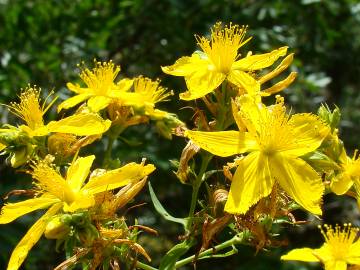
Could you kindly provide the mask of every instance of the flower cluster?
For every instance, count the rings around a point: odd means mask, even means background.
[[[57,105],[57,113],[72,109],[72,114],[46,123],[43,116],[56,104],[56,98],[51,101],[51,94],[42,102],[40,88],[30,85],[19,94],[20,102],[6,105],[10,112],[25,122],[18,126],[4,124],[0,131],[0,149],[12,167],[24,170],[32,176],[34,186],[27,193],[33,197],[17,202],[6,202],[1,210],[0,224],[10,223],[19,217],[40,209],[47,209],[44,215],[37,220],[18,244],[9,259],[8,270],[17,270],[24,261],[29,251],[43,234],[64,247],[68,258],[55,269],[67,269],[80,262],[85,263],[92,269],[120,269],[120,264],[130,268],[135,266],[146,270],[154,268],[137,260],[139,255],[150,261],[149,253],[136,241],[140,231],[155,232],[152,228],[137,224],[131,225],[118,210],[125,207],[142,189],[155,166],[144,162],[123,164],[112,158],[112,149],[115,141],[128,127],[153,122],[164,137],[171,140],[173,134],[185,138],[187,142],[178,161],[173,161],[180,183],[192,186],[189,214],[186,218],[172,217],[161,204],[150,184],[150,195],[157,212],[170,222],[182,224],[184,231],[182,241],[169,250],[160,263],[160,269],[176,269],[194,260],[208,258],[217,252],[216,257],[227,257],[237,252],[236,245],[245,244],[255,246],[257,250],[282,243],[277,237],[276,228],[285,224],[301,224],[292,212],[298,208],[320,218],[323,213],[323,196],[329,192],[354,197],[360,203],[360,161],[357,152],[350,158],[339,136],[340,109],[336,108],[332,111],[324,104],[317,113],[290,113],[280,92],[289,87],[296,79],[296,72],[288,71],[295,55],[284,46],[262,54],[242,51],[252,38],[246,38],[247,26],[217,23],[212,27],[210,37],[194,36],[201,50],[180,58],[172,65],[162,67],[163,73],[184,77],[187,90],[179,95],[186,102],[200,101],[193,105],[196,113],[193,127],[188,127],[173,114],[157,108],[157,103],[168,100],[173,93],[160,85],[160,81],[144,77],[118,79],[120,67],[112,62],[95,62],[92,69],[80,64],[82,84],[68,82],[67,88],[76,94]],[[325,225],[325,244],[319,249],[294,249],[280,259],[287,260],[317,261],[323,263],[326,270],[346,269],[347,264],[360,265],[360,249],[357,228],[345,223],[344,228]],[[82,149],[104,137],[108,143],[100,169],[93,169],[93,163],[100,163],[94,155],[81,156]],[[226,227],[234,235],[231,239],[210,248],[217,234],[222,233]],[[200,247],[196,255],[181,259],[184,254],[196,245]]]

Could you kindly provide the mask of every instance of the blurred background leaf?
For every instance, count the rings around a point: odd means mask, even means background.
[[[285,91],[286,99],[294,111],[316,111],[321,102],[327,102],[331,107],[335,102],[342,110],[341,134],[349,150],[358,147],[360,128],[360,5],[357,0],[306,0],[298,1],[276,0],[240,0],[236,1],[200,0],[196,1],[184,0],[47,0],[0,0],[0,103],[14,101],[19,91],[29,83],[39,85],[46,92],[54,89],[62,100],[71,95],[64,87],[66,82],[78,80],[76,64],[83,61],[90,66],[94,58],[101,60],[111,59],[122,67],[121,75],[132,77],[142,74],[153,78],[160,77],[166,86],[178,93],[184,91],[185,85],[182,79],[163,75],[159,66],[171,64],[181,56],[188,55],[197,49],[194,34],[207,35],[211,26],[218,20],[249,25],[249,35],[253,36],[253,40],[241,49],[242,54],[251,49],[254,53],[261,53],[287,44],[296,55],[292,70],[299,72],[296,82]],[[172,173],[169,160],[178,158],[185,143],[180,137],[167,142],[157,134],[154,127],[140,126],[126,130],[124,137],[143,142],[137,146],[130,146],[119,140],[113,154],[123,162],[138,161],[145,156],[160,169],[150,178],[161,203],[176,217],[185,217],[189,206],[190,187],[181,185]],[[149,195],[145,189],[138,200],[148,202],[147,206],[133,210],[129,213],[139,219],[139,223],[154,227],[161,232],[160,237],[143,236],[144,244],[157,265],[164,254],[177,240],[177,236],[181,231],[181,226],[169,223],[156,214],[150,202]],[[279,248],[266,252],[261,252],[255,257],[254,247],[244,247],[237,256],[210,262],[202,261],[197,264],[199,270],[206,267],[226,269],[319,269],[304,264],[280,263],[278,259],[285,251]],[[6,226],[0,226],[0,269],[4,269],[11,251],[38,214],[33,214]],[[52,252],[53,242],[41,241],[30,254],[22,269],[51,269],[63,260],[63,254]],[[324,202],[329,202],[325,214],[325,221],[359,221],[358,211],[352,201],[327,196]],[[0,170],[0,195],[13,189],[30,185],[30,178],[21,173],[15,173],[5,165],[5,160],[2,156]],[[321,239],[316,228],[312,226],[301,229],[293,228],[288,235],[295,248],[311,243],[316,246]],[[188,109],[179,110],[188,105],[174,97],[171,102],[162,104],[162,108],[179,114],[182,120],[191,123],[192,111]],[[1,105],[0,113],[1,123],[14,123],[14,119]],[[103,144],[91,150],[102,155]]]

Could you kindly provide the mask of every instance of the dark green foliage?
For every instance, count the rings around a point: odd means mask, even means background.
[[[183,0],[26,0],[0,0],[0,103],[7,103],[14,100],[20,88],[24,88],[28,83],[35,84],[49,91],[53,89],[63,99],[71,95],[65,88],[66,82],[78,80],[76,64],[83,61],[90,66],[94,58],[101,60],[111,59],[122,67],[122,75],[132,77],[142,74],[153,78],[160,77],[168,87],[175,90],[176,97],[161,106],[171,112],[180,113],[180,119],[184,121],[191,118],[193,111],[189,109],[178,110],[190,104],[178,101],[177,94],[185,90],[185,84],[181,78],[165,76],[159,66],[171,64],[181,56],[190,54],[197,49],[194,34],[207,34],[211,26],[218,20],[249,25],[249,33],[254,39],[242,49],[244,53],[250,49],[254,52],[262,52],[287,44],[291,52],[295,52],[295,59],[292,69],[299,72],[298,79],[286,92],[287,101],[296,111],[317,110],[321,102],[327,102],[332,110],[334,102],[342,111],[341,131],[346,146],[350,149],[358,146],[358,135],[360,131],[360,4],[355,0],[303,0],[299,1],[277,0],[242,0],[235,1],[201,0],[197,1]],[[142,126],[125,131],[124,137],[144,143],[138,146],[129,146],[119,140],[115,155],[122,161],[139,161],[144,156],[151,160],[159,169],[151,178],[157,196],[167,210],[177,217],[185,216],[190,202],[190,187],[182,185],[171,172],[169,160],[179,158],[185,140],[176,137],[173,142],[165,141],[155,133],[155,128]],[[208,262],[198,262],[198,268],[224,269],[311,269],[296,265],[280,263],[278,259],[285,250],[279,249],[272,253],[260,252],[259,257],[254,257],[255,250],[249,247],[240,250],[240,254],[226,259]],[[169,240],[174,243],[182,227],[165,222],[152,208],[146,189],[138,200],[150,202],[145,208],[129,212],[149,226],[155,226],[161,233],[160,238],[145,236],[153,242],[145,244],[156,265],[169,248]],[[0,269],[4,269],[12,249],[33,221],[34,215],[29,215],[10,225],[0,227]],[[23,269],[51,269],[63,260],[63,254],[52,254],[52,242],[42,240],[31,253],[24,264]],[[0,169],[0,194],[4,194],[16,187],[30,185],[29,178],[20,173],[14,173],[4,166],[5,158],[1,158]],[[0,112],[2,123],[10,122],[6,109],[2,106]],[[299,233],[296,247],[305,246],[308,239]],[[332,221],[332,216],[324,216],[327,220]],[[95,149],[101,154],[103,149]]]

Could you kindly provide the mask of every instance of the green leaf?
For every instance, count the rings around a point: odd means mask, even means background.
[[[185,228],[186,227],[187,221],[186,219],[178,218],[176,218],[172,216],[167,212],[158,199],[152,187],[150,182],[148,182],[149,190],[152,202],[157,212],[165,219],[173,222],[182,224]]]
[[[192,247],[194,243],[192,242],[184,241],[172,247],[166,254],[163,258],[160,263],[159,270],[176,270],[175,265],[178,259],[183,255]]]

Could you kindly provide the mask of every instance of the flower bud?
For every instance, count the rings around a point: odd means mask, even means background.
[[[55,216],[54,218],[50,220],[50,221],[47,225],[44,233],[46,238],[51,239],[62,239],[66,237],[69,233],[70,231],[70,227],[63,221],[61,216]]]
[[[33,151],[33,146],[31,145],[27,145],[20,147],[11,153],[10,158],[10,163],[13,168],[16,168],[26,163],[29,159]]]
[[[224,209],[225,204],[228,198],[228,191],[223,189],[216,189],[213,194],[214,208],[214,212],[216,217],[221,216],[223,215]]]
[[[318,111],[318,116],[328,124],[331,128],[331,132],[333,132],[338,126],[340,121],[341,115],[340,109],[337,107],[331,112],[330,108],[326,105],[321,105],[321,106]]]

